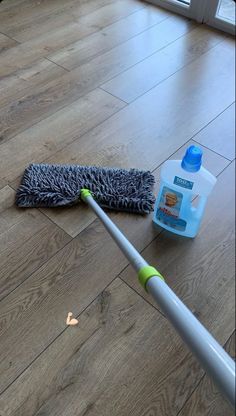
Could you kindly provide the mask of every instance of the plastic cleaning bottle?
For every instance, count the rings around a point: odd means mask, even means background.
[[[186,151],[185,157],[181,160],[169,160],[164,163],[161,172],[161,181],[159,194],[155,204],[153,220],[154,224],[158,225],[174,233],[188,237],[195,237],[198,232],[201,221],[204,211],[207,199],[213,188],[216,182],[216,178],[207,170],[202,165],[202,150],[196,146],[190,146]],[[191,202],[198,196],[197,205],[195,208]]]

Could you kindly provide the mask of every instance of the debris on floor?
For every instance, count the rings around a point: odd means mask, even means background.
[[[76,318],[72,318],[73,314],[72,312],[69,312],[67,316],[66,323],[67,325],[74,326],[78,324],[78,320]]]

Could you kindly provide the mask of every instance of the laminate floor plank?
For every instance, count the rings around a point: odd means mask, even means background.
[[[56,341],[46,350],[34,362],[9,388],[0,398],[0,406],[4,415],[9,416],[37,415],[48,414],[52,416],[68,416],[74,414],[81,416],[88,414],[92,416],[102,415],[125,416],[132,414],[136,416],[143,416],[149,414],[162,414],[176,416],[182,404],[191,394],[204,373],[164,317],[163,317],[121,281],[117,279],[108,286],[80,316],[78,326],[66,329]]]
[[[216,338],[232,355],[234,323],[234,187],[233,178],[234,168],[233,123],[234,119],[235,47],[234,40],[212,29],[137,0],[4,0],[0,7],[0,167],[0,416],[186,416],[232,416],[228,406],[158,308],[141,288],[128,262],[97,218],[85,204],[63,209],[20,209],[15,206],[15,193],[25,168],[32,162],[91,165],[151,170],[155,178],[154,194],[159,190],[161,164],[168,158],[180,159],[190,144],[201,144],[204,154],[203,165],[219,178],[209,199],[200,232],[195,239],[186,239],[172,235],[153,225],[152,214],[147,216],[111,211],[109,216],[147,260],[163,273],[168,283]],[[66,317],[70,310],[79,321],[77,326],[67,328]]]
[[[127,17],[125,17],[101,30],[83,38],[76,42],[71,44],[48,57],[51,60],[49,61],[43,57],[33,64],[17,70],[8,76],[5,76],[0,79],[0,105],[3,107],[22,97],[26,96],[32,89],[49,83],[67,71],[57,65],[63,65],[66,59],[66,62],[73,61],[73,64],[77,66],[88,61],[97,55],[108,50],[145,30],[170,16],[171,15],[159,9],[149,7],[145,7]],[[57,62],[56,65],[51,61]]]
[[[182,300],[189,306],[192,311],[206,326],[210,325],[213,334],[217,337],[224,332],[226,341],[234,329],[234,305],[235,299],[234,288],[234,268],[235,252],[234,229],[234,163],[231,163],[220,175],[216,185],[209,199],[202,225],[198,236],[192,240],[181,238],[164,231],[142,252],[144,258],[164,275],[168,283]],[[146,293],[137,283],[135,273],[129,267],[119,276],[139,293],[155,305]],[[224,222],[220,221],[222,212],[224,212]]]
[[[204,415],[211,416],[232,416],[235,414],[233,409],[229,405],[226,401],[223,400],[221,395],[211,380],[205,375],[203,379],[179,414],[179,416],[190,416],[188,415],[200,416]],[[232,356],[231,357],[235,359],[235,330],[229,339],[226,344],[225,350]]]
[[[98,31],[116,21],[144,7],[142,3],[131,0],[121,0],[103,7],[76,20],[67,19],[64,23],[60,20],[57,28],[52,27],[58,22],[53,18],[54,23],[50,22],[45,26],[40,22],[36,37],[36,29],[34,22],[29,35],[29,40],[21,44],[2,54],[1,59],[0,76],[5,76],[10,74],[18,69],[23,68],[32,64],[41,58],[45,57],[62,48],[88,35]],[[62,20],[66,20],[64,14]],[[35,36],[32,36],[32,30]]]
[[[106,27],[95,33],[77,41],[58,51],[48,56],[50,60],[70,70],[75,68],[87,62],[96,56],[109,50],[133,37],[155,25],[171,17],[172,15],[162,10],[155,7],[146,7]]]
[[[0,173],[0,179],[10,181],[20,174],[27,165],[33,162],[41,162],[48,157],[72,141],[79,137],[123,107],[125,104],[116,98],[101,90],[97,89],[78,100],[56,112],[51,116],[43,120],[36,125],[25,131],[8,141],[0,145],[0,154],[1,158]],[[63,90],[54,92],[60,94],[63,100]],[[18,157],[14,158],[17,153]]]
[[[234,103],[215,119],[204,129],[197,135],[196,140],[201,144],[208,147],[213,150],[230,160],[235,160],[235,103]]]
[[[12,47],[18,44],[16,41],[1,33],[0,34],[0,58],[2,53],[7,50],[8,50]]]
[[[43,58],[33,64],[15,71],[16,72],[8,76],[2,77],[0,80],[0,104],[1,108],[7,107],[9,105],[14,108],[13,103],[17,104],[18,100],[22,100],[24,96],[29,95],[30,92],[35,91],[36,88],[46,84],[58,77],[66,73],[66,70],[44,58]]]
[[[65,319],[54,314],[54,323],[59,322],[64,332],[7,390],[0,398],[1,416],[45,415],[56,416],[82,415],[125,416],[132,414],[136,416],[151,414],[163,414],[176,415],[182,404],[191,393],[202,374],[197,363],[186,350],[182,343],[165,319],[122,282],[117,279],[105,289],[79,318],[79,325],[65,330]]]
[[[40,1],[35,0],[31,1],[26,1],[21,4],[21,7],[15,7],[10,9],[2,10],[0,14],[0,22],[1,30],[12,37],[21,42],[24,42],[42,33],[51,24],[54,29],[59,26],[54,25],[53,21],[57,22],[59,18],[62,26],[66,24],[66,23],[76,21],[76,19],[82,16],[93,12],[104,6],[111,4],[113,0],[67,0],[66,2],[62,0],[56,0],[52,1],[42,0]],[[41,24],[41,29],[39,32],[39,27]]]
[[[108,161],[109,166],[126,167],[139,166],[143,168],[152,170],[166,159],[228,106],[234,101],[234,90],[232,86],[234,82],[234,48],[226,43],[221,43],[192,63],[178,72],[127,107],[123,109],[95,128],[77,139],[70,145],[66,147],[66,141],[62,147],[60,136],[53,140],[53,147],[50,152],[50,146],[42,151],[41,143],[47,143],[48,137],[52,138],[53,130],[49,130],[47,122],[43,121],[5,143],[0,146],[1,155],[3,160],[0,167],[0,177],[12,181],[22,174],[25,167],[31,161],[41,162],[47,158],[49,163],[73,163],[93,165],[102,165]],[[28,151],[20,153],[16,161],[14,155],[20,147]],[[55,93],[63,95],[57,88]],[[88,117],[91,124],[95,121]],[[37,141],[31,139],[37,135]],[[56,151],[63,147],[61,153]],[[93,93],[96,97],[98,92]],[[122,102],[118,101],[119,107]],[[110,96],[110,100],[115,98]],[[47,138],[45,133],[47,129]]]
[[[26,1],[29,1],[27,0],[9,0],[11,1],[7,0],[9,1],[3,1],[0,7],[1,12],[2,11],[4,10],[4,11],[11,9],[17,5],[18,6]]]
[[[70,163],[103,165],[104,163],[120,167],[137,166],[152,170],[166,159],[200,130],[234,101],[234,49],[232,44],[222,42],[214,48],[129,105],[82,137],[48,159],[49,163]]]
[[[55,339],[64,327],[64,318],[70,309],[77,315],[99,294],[128,263],[99,221],[95,220],[65,247],[43,266],[34,273],[12,293],[0,303],[0,317],[3,312],[7,318],[6,323],[2,325],[2,330],[5,334],[1,341],[0,354],[2,358],[0,365],[0,371],[2,375],[0,382],[1,391],[22,372],[35,357]],[[153,227],[151,215],[143,216],[126,213],[109,212],[109,215],[139,251],[143,249],[161,232]],[[223,169],[228,162],[209,151],[206,156],[210,166],[217,165]],[[24,346],[16,349],[17,340],[20,334],[24,334]],[[77,222],[84,221],[82,216],[83,212],[77,211]],[[24,310],[21,306],[22,302],[26,305]],[[9,361],[14,362],[12,366],[8,366]],[[159,172],[155,172],[158,179]],[[17,353],[17,360],[13,359]]]
[[[0,110],[1,136],[5,141],[15,136],[42,119],[75,100],[93,90],[106,80],[149,55],[154,51],[165,46],[169,43],[193,28],[193,24],[182,18],[172,18],[167,20],[168,24],[164,21],[111,50],[93,59],[70,72],[65,74],[27,94],[15,102],[14,101]],[[96,41],[94,47],[96,51]]]
[[[170,76],[174,73],[193,61],[209,50],[224,39],[224,36],[220,33],[206,27],[200,26],[178,39],[163,49],[155,53],[148,58],[107,82],[101,87],[105,90],[125,101],[129,103],[136,99]]]
[[[94,213],[84,204],[80,204],[73,207],[52,209],[50,208],[40,209],[46,215],[54,222],[63,229],[71,236],[74,237],[80,232],[93,222],[96,217]],[[204,154],[204,166],[211,171],[214,175],[218,175],[230,162],[212,152],[207,149],[203,148]],[[191,144],[198,145],[196,142],[192,141],[186,145],[182,146],[177,152],[172,155],[171,159],[181,159],[185,153],[186,147]],[[159,183],[160,179],[160,167],[153,172],[156,182],[154,188],[154,192],[156,196],[158,192]],[[105,166],[109,163],[109,159],[103,162]],[[14,184],[14,188],[18,188],[19,182]],[[138,164],[134,167],[140,168],[143,166]],[[118,158],[116,163],[114,160],[114,165],[118,162]]]
[[[92,67],[96,67],[99,75],[99,68],[102,64],[104,68],[104,71],[103,77],[108,79],[114,76],[118,73],[126,69],[151,55],[155,52],[166,47],[166,46],[195,28],[196,24],[180,17],[175,16],[164,20],[130,39],[107,52],[99,55],[98,57],[91,61],[86,65],[82,66],[88,71],[91,71]],[[79,63],[77,57],[77,63],[72,60],[70,62],[70,56],[68,60],[63,61],[63,67],[70,70]],[[72,70],[72,75],[81,77],[80,68]],[[96,48],[96,41],[95,43],[95,50]],[[115,65],[117,69],[115,72]],[[100,83],[103,82],[101,78]],[[110,73],[108,71],[110,67]]]
[[[42,267],[0,302],[0,316],[5,317],[1,320],[0,331],[1,345],[0,349],[1,354],[0,367],[1,371],[0,386],[1,393],[60,333],[65,327],[65,318],[70,310],[76,315],[82,311],[127,264],[127,262],[109,237],[101,224],[97,220],[88,227],[54,256]],[[138,249],[154,238],[155,232],[151,225],[147,228],[147,222],[141,217],[133,216],[131,219],[129,214],[120,216],[113,213],[112,218],[123,230],[136,245]],[[142,241],[137,241],[139,232],[143,234],[145,230],[145,235]],[[19,345],[18,339],[22,339],[25,341]],[[12,365],[8,366],[10,361]]]
[[[44,216],[36,210],[27,210],[19,209],[14,205],[15,193],[8,185],[0,190],[0,262],[1,266],[0,275],[0,300],[11,292],[51,257],[71,240],[69,236],[59,228],[52,223]]]

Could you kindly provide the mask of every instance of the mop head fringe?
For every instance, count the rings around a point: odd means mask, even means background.
[[[155,199],[152,191],[154,183],[154,176],[148,171],[142,171],[135,169],[128,170],[115,168],[106,168],[91,166],[65,165],[32,164],[25,170],[21,184],[16,194],[16,204],[20,207],[59,207],[77,204],[81,200],[80,195],[80,189],[85,188],[90,190],[97,201],[102,207],[117,210],[143,214],[151,213]]]

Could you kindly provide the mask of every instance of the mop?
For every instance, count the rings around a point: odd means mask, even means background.
[[[152,210],[155,199],[152,190],[154,183],[154,176],[148,171],[143,171],[135,169],[126,170],[124,169],[104,168],[92,166],[64,165],[32,164],[25,170],[22,181],[16,195],[16,204],[21,207],[50,207],[74,205],[81,201],[80,194],[82,188],[89,189],[102,207],[122,211],[144,214],[148,214]]]
[[[154,201],[152,190],[154,179],[150,172],[146,172],[134,170],[129,171],[116,169],[89,167],[46,165],[39,165],[33,164],[26,170],[21,184],[16,195],[17,206],[26,207],[46,206],[51,207],[75,204],[82,199],[94,212],[101,221],[111,236],[134,268],[138,275],[139,282],[147,292],[151,294],[166,316],[170,321],[184,341],[195,355],[205,370],[212,378],[233,407],[235,407],[235,365],[233,360],[200,322],[167,285],[163,277],[158,270],[149,265],[102,209],[100,205],[107,208],[116,209],[140,213],[149,213]],[[87,184],[89,189],[84,188]]]

